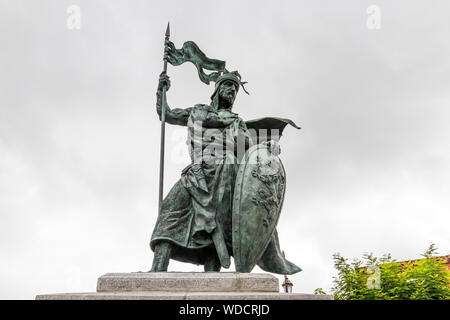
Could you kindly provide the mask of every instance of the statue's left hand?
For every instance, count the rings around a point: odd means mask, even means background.
[[[171,85],[169,76],[165,73],[167,72],[163,72],[160,74],[158,86],[158,91],[162,91],[165,86],[166,90],[167,91],[168,91]]]

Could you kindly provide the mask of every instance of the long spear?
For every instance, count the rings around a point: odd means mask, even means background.
[[[165,142],[165,126],[166,104],[166,86],[163,86],[162,97],[161,121],[161,133],[160,156],[160,166],[159,189],[159,193],[158,212],[161,213],[161,209],[163,198],[164,171],[164,164]],[[164,52],[164,62],[163,71],[166,75],[167,69],[167,43],[169,39],[170,35],[170,24],[168,23],[165,35]]]

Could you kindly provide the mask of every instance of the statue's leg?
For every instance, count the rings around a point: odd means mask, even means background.
[[[221,266],[221,264],[218,256],[214,249],[208,255],[205,260],[204,265],[204,271],[207,272],[209,271],[220,272]]]
[[[173,246],[170,242],[164,241],[162,241],[155,246],[153,262],[152,267],[150,272],[167,272],[168,267],[172,251],[173,251]]]

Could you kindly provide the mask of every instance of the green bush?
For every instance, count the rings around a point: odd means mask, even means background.
[[[443,264],[444,261],[436,256],[437,250],[433,243],[423,255],[424,259],[402,263],[398,263],[393,260],[389,254],[376,259],[372,254],[364,254],[363,260],[355,259],[352,263],[337,253],[333,255],[334,261],[334,265],[339,274],[333,279],[333,286],[332,291],[336,300],[437,300],[450,299],[450,274],[447,269]]]

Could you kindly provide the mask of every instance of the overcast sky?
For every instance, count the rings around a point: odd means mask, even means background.
[[[208,56],[227,61],[228,70],[239,70],[251,95],[239,94],[233,109],[245,120],[268,116],[290,118],[303,129],[287,128],[281,140],[281,157],[287,173],[287,192],[278,228],[281,245],[288,258],[304,270],[291,277],[295,292],[310,293],[319,286],[329,293],[334,273],[332,254],[338,252],[347,258],[361,257],[364,252],[390,253],[398,260],[417,259],[433,241],[441,254],[450,254],[449,219],[450,207],[450,26],[448,1],[350,1],[249,1],[39,0],[0,0],[0,298],[33,299],[37,293],[95,291],[97,277],[108,272],[129,272],[150,269],[153,254],[148,245],[157,216],[160,124],[155,111],[155,92],[162,67],[163,38],[167,20],[171,22],[171,38],[178,48],[187,40],[195,41]],[[213,87],[200,83],[194,65],[187,64],[177,67],[168,66],[172,85],[167,97],[171,107],[190,107],[197,103],[208,103]],[[185,128],[167,126],[165,192],[179,179],[181,170],[189,163]],[[378,5],[381,11],[381,28],[372,30],[367,27],[368,5]],[[68,30],[68,5],[78,5],[81,10],[81,29]],[[171,262],[169,271],[203,271],[201,266]]]

